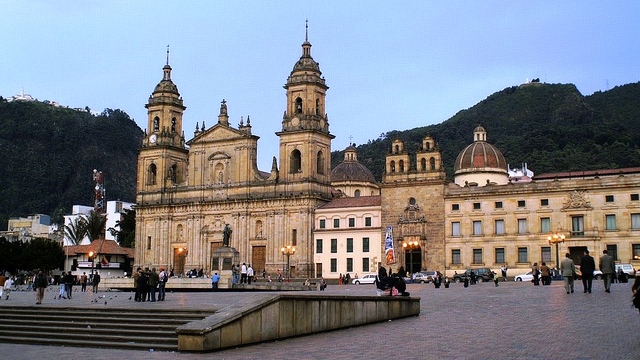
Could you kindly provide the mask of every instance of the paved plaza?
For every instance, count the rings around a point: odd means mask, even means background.
[[[203,354],[43,346],[0,343],[0,359],[33,360],[82,359],[231,359],[496,359],[640,359],[640,314],[631,305],[631,283],[613,284],[611,294],[606,294],[601,281],[594,281],[593,294],[583,294],[581,282],[576,284],[576,293],[568,295],[559,280],[548,286],[535,287],[530,283],[513,282],[502,282],[498,288],[492,283],[483,283],[465,288],[460,284],[454,284],[448,289],[436,289],[430,284],[408,284],[412,296],[421,296],[421,316],[393,321]],[[43,306],[158,308],[199,308],[224,306],[248,297],[257,299],[265,294],[257,292],[230,292],[168,293],[165,302],[139,303],[129,300],[130,292],[99,292],[99,301],[90,293],[75,293],[72,300],[55,300],[53,287],[47,294]],[[0,300],[0,314],[6,305],[36,306],[33,292],[14,292],[9,301]],[[375,294],[373,285],[334,286],[327,288],[327,294]]]

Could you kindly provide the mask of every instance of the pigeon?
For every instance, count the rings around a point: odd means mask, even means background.
[[[107,301],[106,300],[104,304],[107,305]]]
[[[130,296],[129,299],[130,300],[133,298]]]

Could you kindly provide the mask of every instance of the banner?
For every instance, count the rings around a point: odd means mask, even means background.
[[[396,262],[394,246],[392,228],[392,226],[388,226],[386,229],[385,242],[385,252],[386,264],[388,265],[397,263]]]

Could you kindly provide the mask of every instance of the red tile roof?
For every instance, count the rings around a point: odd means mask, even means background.
[[[347,197],[337,198],[333,199],[332,201],[318,208],[320,209],[326,209],[341,208],[356,207],[379,206],[381,205],[381,196],[378,195],[376,196]]]
[[[108,255],[125,255],[130,258],[135,258],[135,249],[129,248],[120,247],[114,240],[96,239],[91,244],[85,245],[73,245],[64,247],[65,254],[72,255],[83,254],[87,254],[93,251],[95,254]]]

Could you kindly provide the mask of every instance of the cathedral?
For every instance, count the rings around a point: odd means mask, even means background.
[[[168,62],[163,69],[162,80],[158,83],[145,106],[148,111],[148,122],[138,159],[136,209],[136,267],[165,267],[180,273],[195,268],[208,272],[214,269],[213,253],[222,246],[226,227],[230,229],[229,246],[238,250],[238,261],[252,265],[256,273],[273,272],[284,268],[285,260],[280,249],[289,245],[296,247],[296,256],[291,258],[290,270],[292,275],[312,276],[314,251],[312,236],[315,209],[331,200],[332,190],[330,182],[331,135],[325,108],[327,86],[317,63],[312,57],[308,33],[302,46],[302,55],[294,65],[285,85],[286,101],[281,130],[275,134],[279,137],[279,161],[274,157],[270,172],[260,171],[257,166],[258,136],[253,134],[249,116],[235,128],[230,125],[226,101],[222,100],[216,125],[207,128],[203,123],[191,140],[184,139],[183,114],[186,108],[176,85],[171,78],[172,69]]]

